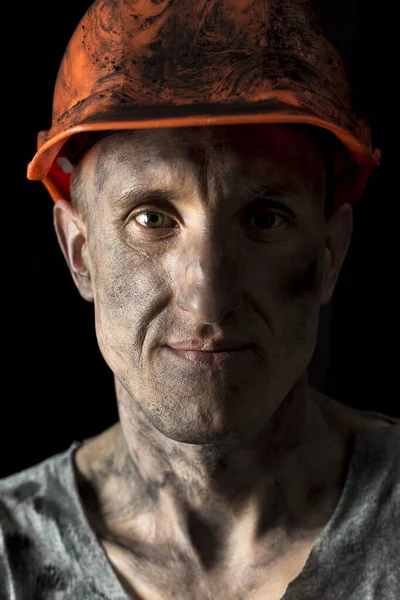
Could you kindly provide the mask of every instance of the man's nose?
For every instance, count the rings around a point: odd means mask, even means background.
[[[241,293],[239,277],[238,257],[234,250],[219,240],[210,241],[209,236],[207,239],[192,245],[190,249],[186,247],[180,255],[177,276],[177,304],[179,308],[193,314],[197,322],[214,324],[219,322],[230,312],[238,308],[241,303]]]

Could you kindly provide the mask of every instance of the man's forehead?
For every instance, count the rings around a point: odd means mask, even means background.
[[[323,160],[318,147],[314,140],[303,132],[284,125],[268,125],[259,124],[199,127],[163,128],[159,129],[122,131],[112,132],[95,144],[95,161],[98,165],[98,169],[105,169],[115,173],[116,165],[141,172],[175,168],[179,165],[185,168],[208,165],[214,165],[222,169],[236,168],[240,165],[245,170],[257,170],[257,166],[270,164],[273,170],[280,166],[285,170],[286,164],[292,173],[293,168],[308,171],[311,162],[315,173],[319,166],[323,166]]]
[[[88,196],[105,197],[107,204],[112,205],[132,189],[159,189],[170,190],[189,198],[200,191],[206,202],[209,197],[229,197],[234,193],[264,186],[281,194],[295,195],[300,199],[310,195],[318,199],[324,194],[325,180],[324,161],[316,143],[303,132],[284,126],[250,126],[246,125],[146,130],[135,130],[111,132],[96,143],[84,158],[79,177],[80,181],[84,181]]]
[[[311,146],[315,144],[311,137],[296,127],[288,125],[254,124],[244,125],[227,125],[173,128],[146,129],[128,130],[111,132],[102,138],[99,143],[102,152],[113,153],[120,151],[128,146],[140,152],[147,149],[155,151],[162,150],[167,146],[173,149],[188,149],[192,146],[205,149],[220,148],[224,146],[243,152],[245,150],[251,153],[261,151],[272,153],[274,149],[293,144],[300,149],[304,146]]]

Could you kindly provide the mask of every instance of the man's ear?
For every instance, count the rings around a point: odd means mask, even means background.
[[[74,281],[82,297],[89,302],[93,302],[93,294],[89,262],[87,256],[86,230],[77,212],[73,207],[70,202],[63,200],[58,200],[54,206],[53,213],[54,225],[58,241],[69,268]]]
[[[349,248],[353,229],[353,211],[350,204],[344,203],[334,213],[331,217],[328,223],[325,244],[324,269],[320,304],[325,305],[331,300],[338,278],[340,271]]]

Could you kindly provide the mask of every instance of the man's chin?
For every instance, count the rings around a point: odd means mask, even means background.
[[[242,422],[234,423],[223,423],[218,426],[207,424],[194,420],[189,423],[175,423],[155,421],[150,419],[158,431],[166,437],[177,442],[183,443],[200,445],[223,444],[230,444],[244,442],[256,436],[262,428],[263,421],[259,419],[255,422],[246,424]]]

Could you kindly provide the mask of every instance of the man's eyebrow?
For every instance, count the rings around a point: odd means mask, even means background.
[[[243,196],[245,200],[255,200],[259,199],[268,203],[272,206],[278,206],[279,201],[285,200],[289,204],[296,204],[300,201],[304,202],[304,199],[293,189],[287,186],[273,182],[275,183],[271,183],[258,185],[248,185],[241,190],[236,189],[232,194]],[[147,202],[149,203],[153,202],[166,206],[170,202],[183,203],[182,195],[176,191],[162,188],[152,189],[147,188],[141,189],[132,188],[123,193],[114,200],[113,204],[120,210],[128,209],[134,205]]]
[[[114,200],[113,203],[117,208],[122,210],[131,207],[132,205],[147,202],[154,202],[165,203],[174,201],[179,202],[179,194],[173,190],[158,188],[160,189],[150,189],[146,188],[142,189],[137,189],[133,188],[123,193]]]
[[[270,183],[252,186],[248,186],[244,192],[246,196],[253,198],[261,198],[267,200],[280,200],[284,199],[290,201],[304,202],[304,197],[296,190],[292,187],[287,185],[276,182]]]

